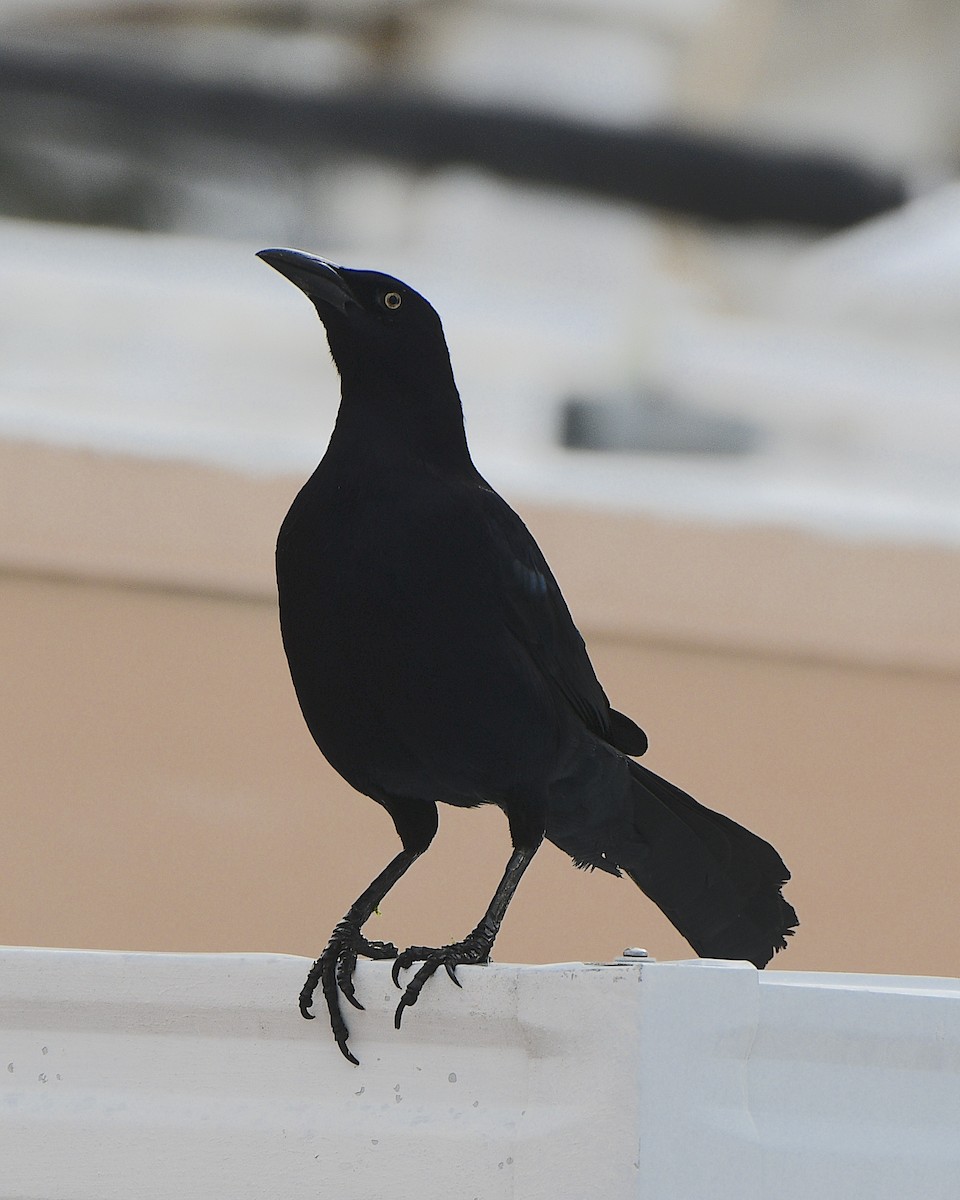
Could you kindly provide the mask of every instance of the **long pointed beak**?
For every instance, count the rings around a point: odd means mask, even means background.
[[[271,266],[302,290],[311,300],[318,301],[345,314],[348,303],[356,303],[354,296],[336,266],[316,256],[294,249],[277,248],[261,250],[257,253],[258,257]]]

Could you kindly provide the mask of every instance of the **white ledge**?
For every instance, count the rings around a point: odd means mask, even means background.
[[[324,1018],[304,1023],[294,1003],[308,963],[289,956],[136,954],[20,948],[0,951],[0,1198],[116,1200],[195,1197],[237,1200],[438,1196],[559,1200],[702,1197],[789,1200],[953,1196],[960,1173],[960,983],[954,980],[767,972],[738,963],[654,963],[630,965],[491,966],[462,969],[462,992],[443,978],[431,982],[397,1033],[391,1019],[398,998],[385,963],[360,963],[356,982],[367,1011],[347,1010],[358,1069],[340,1058]]]

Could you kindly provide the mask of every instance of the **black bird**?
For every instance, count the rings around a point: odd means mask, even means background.
[[[276,556],[282,637],[294,685],[307,726],[327,760],[352,786],[387,809],[403,848],[351,906],[309,974],[299,1000],[306,1018],[320,983],[337,1045],[352,1063],[339,993],[358,1009],[352,977],[358,955],[394,961],[393,976],[419,962],[400,999],[394,1024],[441,965],[456,983],[456,966],[486,962],[515,888],[545,836],[579,865],[627,875],[656,903],[699,955],[766,964],[798,923],[780,888],[791,877],[777,852],[766,842],[632,760],[648,748],[644,731],[609,705],[550,568],[523,522],[477,472],[467,448],[460,401],[439,316],[424,297],[386,274],[343,268],[297,250],[268,249],[258,255],[303,290],[319,312],[342,384],[341,408],[325,456],[290,508],[279,533]],[[360,931],[373,910],[430,843],[437,829],[437,800],[464,808],[495,803],[507,816],[514,851],[481,922],[460,942],[437,948],[369,942]]]

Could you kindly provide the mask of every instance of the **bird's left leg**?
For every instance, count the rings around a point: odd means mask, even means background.
[[[538,821],[531,829],[530,813],[516,814],[507,810],[515,848],[495,893],[481,921],[463,940],[443,947],[412,946],[400,953],[394,961],[392,974],[395,985],[400,988],[399,973],[417,962],[423,963],[406,985],[395,1015],[395,1027],[399,1029],[404,1009],[415,1004],[426,981],[443,965],[449,978],[460,987],[456,974],[456,966],[479,964],[489,961],[490,953],[507,909],[522,876],[542,842],[543,831]]]
[[[388,799],[379,801],[390,814],[403,843],[403,848],[354,903],[335,929],[326,947],[309,972],[299,998],[300,1011],[305,1018],[313,1019],[310,1010],[318,983],[325,999],[335,1040],[343,1056],[356,1065],[358,1061],[347,1046],[348,1030],[341,1011],[340,993],[356,1008],[362,1010],[363,1006],[356,998],[353,977],[358,955],[373,959],[388,959],[396,956],[398,950],[390,943],[366,940],[360,930],[391,888],[429,845],[437,829],[436,803],[410,800],[396,801]]]

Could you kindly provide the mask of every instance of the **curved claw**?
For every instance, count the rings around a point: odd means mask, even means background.
[[[340,991],[350,1004],[357,1009],[362,1011],[364,1006],[356,999],[355,989],[352,976],[356,965],[357,955],[356,951],[351,949],[346,952],[340,957],[336,967],[336,982]]]
[[[404,1009],[415,1004],[426,981],[434,974],[441,964],[439,953],[425,960],[408,984],[398,1005],[394,1020],[395,1028],[400,1029],[402,1016]]]
[[[395,1012],[394,1021],[395,1029],[399,1030],[401,1027],[402,1014],[405,1007],[412,1005],[413,1001],[409,1001],[405,994],[401,999]]]
[[[315,990],[320,978],[323,962],[322,957],[314,962],[301,991],[298,1002],[300,1011],[304,1019],[311,1020],[316,1016],[308,1010],[312,1007]]]
[[[398,955],[392,970],[394,982],[400,988],[399,973],[417,962],[423,963],[406,985],[395,1013],[394,1026],[399,1030],[404,1009],[412,1006],[416,1003],[425,983],[442,965],[451,981],[458,987],[462,986],[455,969],[461,965],[488,962],[491,940],[479,937],[476,931],[462,942],[439,948],[419,947],[410,947]]]
[[[332,1031],[337,1045],[343,1055],[355,1065],[360,1065],[347,1047],[349,1032],[342,1015],[339,1002],[339,993],[336,977],[338,955],[325,952],[320,961],[321,967],[320,980],[330,1019]]]
[[[415,963],[419,961],[426,961],[439,952],[435,949],[421,946],[411,946],[396,956],[391,973],[394,984],[398,988],[402,988],[399,977],[401,971],[408,969]]]
[[[336,1043],[342,1054],[353,1066],[360,1066],[359,1061],[349,1049],[347,1043],[346,1036],[342,1040],[335,1035]]]
[[[305,1019],[314,1020],[315,1014],[309,1011],[314,1002],[314,996],[319,983],[327,1007],[332,1031],[338,1048],[345,1058],[355,1065],[359,1065],[357,1058],[350,1051],[347,1044],[349,1032],[342,1014],[340,1000],[341,995],[355,1008],[362,1011],[364,1007],[356,997],[353,977],[358,955],[375,959],[396,958],[398,951],[390,942],[369,942],[361,934],[358,926],[346,920],[337,926],[328,944],[309,972],[299,997],[300,1012]]]

